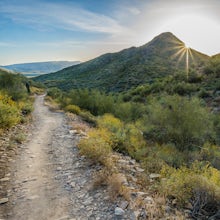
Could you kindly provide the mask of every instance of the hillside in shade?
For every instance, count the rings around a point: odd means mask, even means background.
[[[81,63],[78,61],[50,61],[46,62],[37,62],[29,63],[15,64],[4,66],[1,67],[12,71],[21,73],[27,76],[34,76],[49,73],[58,71],[67,67],[75,65]]]
[[[186,65],[186,48],[184,43],[170,32],[166,32],[161,34],[148,43],[142,46],[129,48],[116,53],[108,53],[89,61],[82,63],[78,65],[69,67],[55,73],[43,75],[34,79],[44,83],[49,87],[53,87],[55,86],[63,90],[68,90],[76,88],[96,88],[110,92],[117,92],[124,91],[136,86],[152,82],[156,79],[173,74],[179,71],[185,71]],[[190,68],[198,70],[209,60],[209,56],[205,55],[190,48],[189,55],[189,62]]]

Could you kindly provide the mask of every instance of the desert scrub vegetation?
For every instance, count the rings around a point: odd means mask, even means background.
[[[201,101],[197,98],[186,98],[175,95],[173,96],[166,96],[158,100],[153,99],[148,107],[148,114],[143,124],[144,128],[144,134],[147,140],[151,140],[158,143],[173,143],[177,149],[181,151],[186,150],[192,150],[192,149],[203,145],[207,141],[211,141],[214,137],[214,131],[213,122],[211,116],[207,108],[203,107]]]
[[[66,109],[68,105],[73,105],[78,106],[81,110],[88,111],[95,116],[100,116],[109,113],[122,120],[126,122],[132,122],[142,117],[143,114],[146,110],[145,105],[142,103],[128,102],[124,102],[121,95],[117,94],[108,94],[104,92],[100,92],[99,90],[90,89],[84,89],[72,90],[67,93],[63,92],[56,88],[49,88],[48,91],[48,95],[58,102],[62,109]]]
[[[76,114],[79,114],[81,110],[80,107],[79,107],[75,105],[68,105],[65,107],[65,111]]]
[[[117,118],[110,114],[106,114],[97,118],[97,127],[107,129],[111,136],[112,147],[115,151],[130,155],[130,156],[135,157],[137,152],[142,148],[146,146],[143,136],[141,132],[134,124],[130,123],[125,123],[118,118]]]
[[[26,78],[18,74],[14,74],[6,72],[1,72],[0,77],[0,129],[3,130],[7,129],[15,125],[20,122],[24,122],[25,121],[25,117],[30,114],[33,109],[32,102],[33,104],[33,100],[29,95],[25,86],[26,81],[28,80]]]
[[[11,98],[6,95],[3,95],[1,92],[0,94],[0,128],[3,129],[9,128],[18,123],[18,121],[19,123],[21,118],[20,111],[17,105]]]
[[[110,139],[111,134],[105,129],[93,129],[88,132],[88,138],[81,139],[81,140],[78,145],[79,149],[80,149],[80,153],[84,155],[88,158],[94,163],[98,163],[105,164],[106,161],[112,151],[112,147],[111,137]]]
[[[93,123],[93,127],[89,133],[87,138],[81,140],[79,144],[80,152],[90,158],[92,162],[103,164],[104,170],[97,174],[96,185],[100,185],[104,183],[114,195],[119,195],[123,194],[120,187],[124,186],[117,181],[117,175],[118,171],[114,169],[115,165],[114,161],[110,160],[113,151],[128,155],[140,162],[146,174],[156,173],[162,176],[155,182],[149,183],[152,185],[145,184],[147,188],[158,194],[162,198],[166,198],[167,204],[172,204],[177,207],[184,207],[190,204],[192,216],[197,219],[200,216],[211,216],[215,214],[220,207],[219,201],[219,189],[220,149],[219,144],[220,119],[218,114],[213,114],[207,106],[205,101],[197,96],[201,90],[195,86],[202,80],[198,75],[190,78],[189,82],[184,81],[175,87],[169,88],[174,79],[172,77],[166,82],[156,82],[151,85],[139,87],[131,93],[123,94],[106,94],[102,92],[89,90],[74,90],[67,94],[58,90],[54,89],[54,94],[61,106],[67,110],[73,106],[73,112],[79,114],[87,121]],[[167,86],[166,93],[160,89],[163,83]],[[115,181],[107,181],[109,175],[114,177]],[[189,96],[195,93],[194,97]],[[141,93],[141,99],[138,97]],[[181,76],[175,76],[180,78],[181,81]]]
[[[218,211],[220,203],[220,171],[214,168],[207,163],[197,162],[192,163],[190,167],[184,166],[184,165],[177,169],[166,165],[161,169],[161,173],[163,178],[161,185],[162,192],[167,196],[176,200],[176,203],[180,206],[184,206],[190,203],[192,207],[192,217],[197,218],[203,216],[206,211],[206,215],[212,216]]]

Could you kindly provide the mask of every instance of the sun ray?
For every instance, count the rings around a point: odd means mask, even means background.
[[[190,47],[189,49],[189,53],[190,57],[192,60],[193,64],[195,64],[196,63],[192,52]]]
[[[172,55],[172,59],[174,59],[184,52],[184,48],[181,49],[174,54]]]
[[[187,80],[188,82],[189,74],[189,48],[186,48],[186,70]]]
[[[183,49],[181,52],[179,57],[177,61],[177,63],[178,65],[183,58],[185,56],[186,50]]]
[[[188,81],[189,75],[190,61],[192,61],[194,65],[195,64],[195,60],[193,56],[193,53],[190,47],[186,46],[183,42],[181,45],[177,45],[173,47],[169,51],[173,50],[177,50],[177,52],[172,55],[171,58],[172,59],[176,59],[177,57],[177,66],[178,66],[181,60],[185,59],[185,68],[187,81]]]

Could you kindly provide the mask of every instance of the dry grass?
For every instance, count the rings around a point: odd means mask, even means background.
[[[111,200],[115,200],[118,196],[123,196],[124,189],[124,185],[127,181],[126,177],[123,174],[119,173],[113,173],[112,175],[108,177],[108,182],[107,180],[108,185],[108,189],[110,198]]]
[[[19,144],[22,144],[26,139],[26,135],[22,132],[20,132],[18,133],[10,139],[12,140],[10,141],[13,141]]]
[[[102,186],[106,186],[107,184],[107,180],[109,175],[109,171],[107,169],[103,169],[95,173],[93,177],[93,181],[92,188],[95,189],[96,189]]]

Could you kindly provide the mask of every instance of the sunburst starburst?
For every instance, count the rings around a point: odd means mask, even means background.
[[[176,46],[175,46],[171,49],[176,50],[176,52],[172,57],[173,59],[177,58],[177,63],[179,64],[180,61],[184,59],[185,59],[185,63],[186,73],[187,81],[189,77],[189,70],[190,64],[189,66],[190,62],[189,64],[190,59],[190,57],[193,62],[194,60],[191,48],[189,47],[185,44],[181,42],[182,43],[178,42],[177,42]]]

